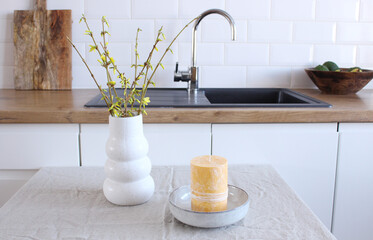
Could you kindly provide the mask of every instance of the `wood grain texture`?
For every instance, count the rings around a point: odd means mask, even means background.
[[[310,96],[328,102],[334,106],[331,108],[147,108],[148,115],[144,117],[144,122],[149,123],[283,123],[345,122],[373,122],[373,90],[362,90],[358,94],[346,95],[334,95],[322,94],[317,90],[295,90]],[[108,114],[107,108],[84,108],[84,104],[100,92],[97,90],[94,89],[90,90],[54,91],[28,91],[0,90],[0,123],[108,123]]]
[[[36,10],[18,10],[14,11],[14,27],[15,65],[14,76],[15,88],[19,90],[29,90],[33,89],[48,90],[67,90],[71,89],[72,74],[71,63],[72,48],[66,39],[66,35],[71,38],[71,10],[45,10],[45,0],[41,0],[37,2]]]

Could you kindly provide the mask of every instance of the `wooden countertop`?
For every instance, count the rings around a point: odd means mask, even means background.
[[[298,89],[297,91],[332,104],[333,108],[147,108],[148,115],[144,117],[144,122],[149,123],[259,123],[302,122],[306,123],[315,122],[373,122],[373,90],[362,90],[358,94],[350,95],[331,95],[321,94],[317,89],[310,89],[302,90]],[[108,123],[108,113],[106,108],[84,108],[84,104],[100,92],[95,89],[83,90],[82,88],[70,91],[30,91],[0,90],[0,123]]]

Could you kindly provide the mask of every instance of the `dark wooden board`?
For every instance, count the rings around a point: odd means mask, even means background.
[[[71,89],[72,74],[71,63],[72,47],[66,39],[66,35],[71,39],[71,10],[46,10],[46,0],[37,0],[36,5],[36,10],[18,10],[14,11],[14,43],[15,67],[14,74],[15,88],[19,90],[30,90],[34,89],[47,90],[67,90]]]

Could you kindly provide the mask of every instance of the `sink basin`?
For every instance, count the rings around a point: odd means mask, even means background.
[[[222,107],[331,107],[331,105],[322,101],[309,97],[305,95],[289,89],[277,88],[212,88],[200,89],[195,96],[189,96],[186,89],[154,88],[152,88],[147,90],[147,95],[151,101],[148,107]],[[105,101],[101,100],[101,95],[99,94],[91,100],[84,106],[89,107],[106,107]],[[118,95],[123,95],[123,89],[117,89]]]
[[[291,90],[285,89],[269,89],[265,88],[257,89],[205,89],[205,95],[211,104],[244,104],[265,106],[268,105],[274,105],[278,106],[287,105],[294,105],[315,104],[318,100],[311,98]]]

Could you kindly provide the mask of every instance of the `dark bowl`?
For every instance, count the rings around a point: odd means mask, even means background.
[[[305,69],[306,72],[311,79],[314,83],[323,93],[343,95],[348,94],[355,93],[359,91],[368,84],[373,77],[373,70],[367,70],[363,69],[362,72],[347,72],[348,69],[344,68],[341,68],[341,72],[325,71],[319,71],[312,68],[310,69]]]

